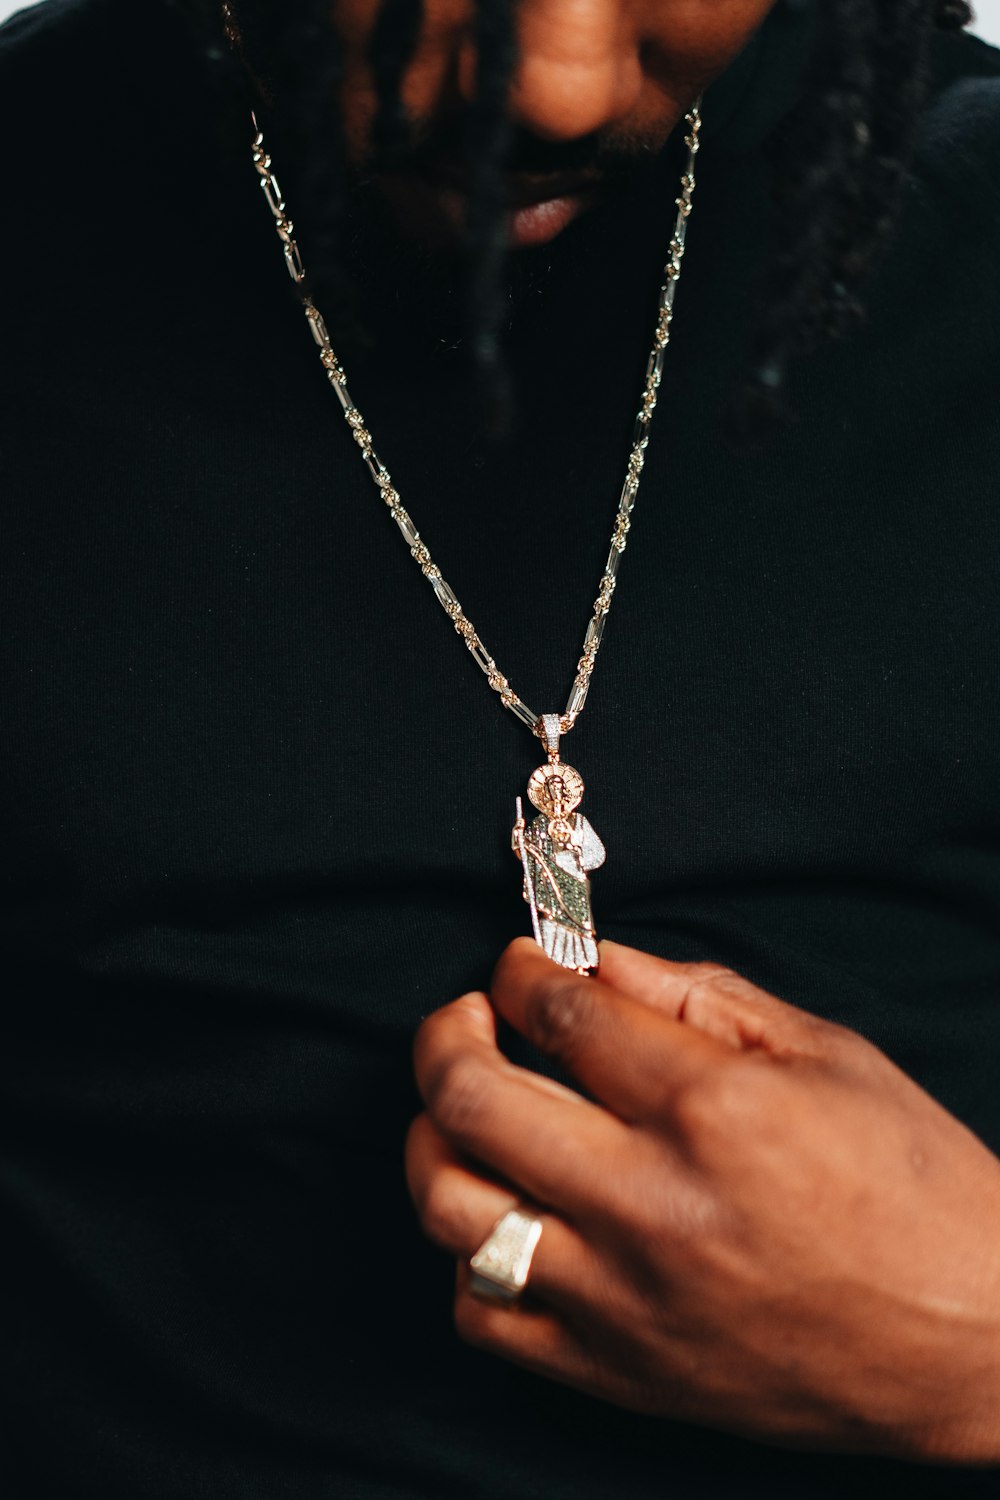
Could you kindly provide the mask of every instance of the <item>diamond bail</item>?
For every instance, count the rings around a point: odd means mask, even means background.
[[[561,716],[556,713],[544,713],[540,719],[539,736],[545,745],[549,760],[553,762],[559,760],[559,749],[562,730]]]

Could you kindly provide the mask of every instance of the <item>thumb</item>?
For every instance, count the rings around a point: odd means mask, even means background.
[[[776,1056],[824,1056],[829,1052],[828,1037],[837,1029],[806,1011],[782,1001],[726,967],[712,963],[675,963],[605,939],[600,942],[600,979],[677,1021],[683,1022],[739,1050],[762,1049]]]

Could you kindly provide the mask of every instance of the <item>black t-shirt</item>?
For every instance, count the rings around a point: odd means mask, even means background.
[[[505,941],[528,927],[508,830],[538,747],[490,693],[416,570],[359,461],[295,304],[242,135],[215,128],[230,107],[177,14],[155,0],[57,0],[0,31],[2,178],[2,846],[0,1481],[6,1495],[113,1500],[370,1500],[870,1494],[994,1494],[997,1476],[792,1454],[628,1414],[537,1379],[461,1345],[450,1326],[453,1266],[420,1236],[402,1179],[402,1141],[416,1105],[408,1048],[421,1016],[487,977]],[[798,73],[762,41],[709,100],[696,212],[642,490],[590,699],[571,746],[608,859],[592,883],[601,933],[673,958],[722,960],[785,999],[859,1029],[999,1149],[1000,919],[998,360],[1000,353],[1000,60],[971,38],[942,38],[902,231],[856,338],[812,357],[796,381],[797,421],[767,448],[733,448],[721,435],[770,213],[761,137],[794,95]],[[478,433],[459,350],[407,340],[405,296],[395,288],[401,336],[351,365],[352,390],[435,557],[518,691],[539,710],[564,702],[607,543],[649,339],[671,202],[666,177],[663,203],[581,221],[557,244],[510,354],[521,406],[516,441],[498,449]]]

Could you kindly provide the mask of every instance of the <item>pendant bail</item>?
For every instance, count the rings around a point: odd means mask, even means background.
[[[538,733],[544,744],[550,761],[557,761],[559,757],[559,750],[562,731],[562,723],[561,716],[557,713],[546,713],[540,716]]]

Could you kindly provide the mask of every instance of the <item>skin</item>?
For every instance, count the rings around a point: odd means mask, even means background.
[[[605,942],[598,979],[569,974],[550,963],[528,939],[503,954],[489,993],[464,996],[427,1019],[416,1039],[416,1075],[427,1110],[414,1122],[407,1145],[407,1178],[423,1229],[457,1261],[455,1324],[469,1342],[559,1382],[638,1411],[729,1429],[782,1445],[878,1453],[948,1463],[1000,1463],[1000,1161],[865,1039],[785,1004],[719,966],[678,965]],[[640,156],[659,149],[694,99],[735,57],[769,10],[769,0],[522,0],[517,11],[520,58],[508,102],[513,123],[550,156],[509,174],[511,244],[544,244],[602,196],[602,156]],[[424,26],[402,90],[417,139],[433,142],[444,164],[475,82],[467,0],[426,0]],[[510,1205],[536,1204],[544,1224],[527,1294],[513,1310],[475,1299],[468,1290],[467,1261]],[[436,169],[432,163],[384,175],[379,184],[410,232],[433,243],[459,238],[468,206],[463,184]],[[339,0],[332,15],[347,48],[343,98],[349,151],[363,166],[376,102],[366,59],[376,0]],[[560,1062],[589,1098],[511,1065],[496,1047],[498,1016]],[[559,159],[583,140],[600,147],[568,175]]]
[[[553,1379],[633,1410],[732,1430],[780,1445],[871,1453],[949,1463],[1000,1463],[1000,1163],[977,1139],[862,1037],[789,1006],[719,966],[674,964],[605,941],[599,978],[579,977],[552,964],[529,939],[518,939],[502,956],[489,994],[469,994],[429,1017],[416,1037],[416,1074],[426,1106],[408,1135],[409,1187],[426,1234],[457,1258],[456,1326],[466,1341]],[[537,1206],[544,1226],[523,1300],[512,1310],[470,1296],[466,1263],[504,1212],[524,1201]],[[499,1016],[564,1066],[589,1099],[509,1063],[496,1047]]]
[[[771,8],[771,0],[548,0],[522,0],[517,9],[518,60],[508,102],[509,118],[521,137],[548,150],[543,170],[515,170],[507,175],[513,206],[507,230],[513,248],[545,243],[599,200],[607,185],[599,161],[579,166],[579,143],[586,142],[613,159],[641,159],[660,149],[696,98],[738,55]],[[425,0],[423,26],[403,82],[402,96],[416,140],[440,142],[440,162],[430,162],[430,171],[384,174],[379,183],[401,222],[422,240],[439,245],[459,241],[468,208],[463,186],[441,179],[440,165],[453,177],[454,158],[461,156],[458,127],[475,89],[475,54],[470,0]],[[332,12],[344,49],[343,109],[348,153],[357,166],[366,161],[377,98],[367,57],[378,0],[339,0]]]

